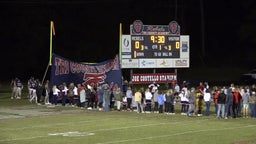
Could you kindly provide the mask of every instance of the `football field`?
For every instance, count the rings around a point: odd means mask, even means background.
[[[133,144],[165,144],[169,143],[178,144],[236,144],[251,144],[256,143],[256,119],[247,118],[229,119],[216,119],[213,113],[208,117],[204,116],[200,117],[190,117],[178,114],[180,109],[178,105],[176,107],[176,114],[172,115],[153,113],[142,113],[122,111],[113,111],[107,112],[95,110],[88,110],[71,107],[64,107],[60,106],[52,107],[48,107],[44,105],[37,105],[28,101],[28,99],[12,100],[9,98],[10,93],[0,93],[0,144],[110,144],[114,143]],[[214,109],[213,104],[211,106],[212,112]]]

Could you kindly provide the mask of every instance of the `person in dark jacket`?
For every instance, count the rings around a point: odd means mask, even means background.
[[[226,99],[225,103],[226,102],[225,112],[226,110],[225,115],[225,119],[229,118],[233,118],[234,114],[233,116],[233,97],[232,88],[228,88],[227,90]]]
[[[173,94],[174,96],[174,94],[172,89],[171,89],[167,90],[165,97],[166,99],[165,103],[166,102],[165,104],[166,110],[167,115],[168,114],[172,114],[173,112],[173,107],[172,109],[174,98]]]
[[[223,118],[225,117],[225,109],[226,95],[224,92],[224,89],[222,89],[221,88],[220,93],[217,99],[218,109],[217,114],[217,118]],[[221,117],[220,116],[221,114]]]
[[[188,98],[189,108],[187,115],[190,116],[194,116],[195,108],[195,104],[196,98],[195,93],[195,89],[193,86],[188,92],[188,96],[189,94]]]

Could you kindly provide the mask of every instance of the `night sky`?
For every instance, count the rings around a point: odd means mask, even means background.
[[[235,67],[249,69],[254,68],[256,60],[256,4],[254,0],[239,1],[225,0],[148,0],[143,1],[135,0],[71,0],[73,1],[62,0],[34,2],[32,1],[11,1],[5,0],[0,2],[0,8],[1,56],[1,72],[0,81],[7,81],[15,77],[23,79],[27,79],[32,76],[42,79],[49,61],[50,20],[54,20],[56,35],[53,39],[53,52],[57,54],[75,61],[92,62],[99,62],[113,58],[119,51],[119,24],[122,23],[123,31],[124,34],[129,34],[130,25],[136,20],[140,20],[147,25],[168,25],[170,21],[175,20],[180,24],[182,35],[190,35],[190,45],[191,49],[190,56],[190,68],[211,67],[219,68],[226,67]]]

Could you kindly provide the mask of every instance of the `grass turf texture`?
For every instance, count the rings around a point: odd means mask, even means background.
[[[5,90],[0,90],[0,144],[27,144],[31,143],[36,144],[60,144],[64,143],[71,144],[76,144],[80,143],[87,144],[108,144],[112,143],[137,144],[175,143],[176,144],[199,144],[203,143],[212,144],[232,144],[251,144],[256,143],[256,119],[247,118],[247,119],[242,118],[236,119],[216,119],[213,113],[214,108],[211,104],[212,115],[208,117],[189,117],[179,114],[180,107],[176,104],[176,115],[170,115],[153,113],[149,114],[143,113],[117,111],[103,112],[92,110],[81,110],[77,108],[59,106],[52,108],[48,108],[43,105],[39,106],[25,99],[26,93],[24,92],[21,100],[11,100],[10,97],[11,93],[5,88]]]

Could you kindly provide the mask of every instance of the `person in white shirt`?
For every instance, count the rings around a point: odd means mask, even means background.
[[[145,99],[146,105],[145,112],[148,113],[152,112],[151,111],[151,104],[153,95],[152,94],[149,89],[146,89],[145,93],[145,97],[146,101]]]
[[[53,93],[53,104],[57,105],[58,99],[57,101],[58,95],[60,91],[57,87],[56,85],[53,85],[52,91]]]
[[[179,95],[181,103],[181,115],[186,115],[188,111],[188,98],[186,97],[186,93],[184,89],[180,92],[180,94]]]
[[[210,115],[210,106],[211,98],[211,94],[209,89],[206,89],[203,97],[204,101],[206,105],[206,110],[205,115],[208,116]]]
[[[154,81],[153,83],[148,86],[148,87],[150,90],[152,94],[153,96],[154,94],[158,89],[159,86],[161,86]]]
[[[174,89],[174,93],[179,93],[180,91],[180,87],[176,82]]]
[[[78,89],[74,84],[73,93],[74,93],[73,100],[73,105],[77,107],[79,106],[80,98],[79,100]]]

